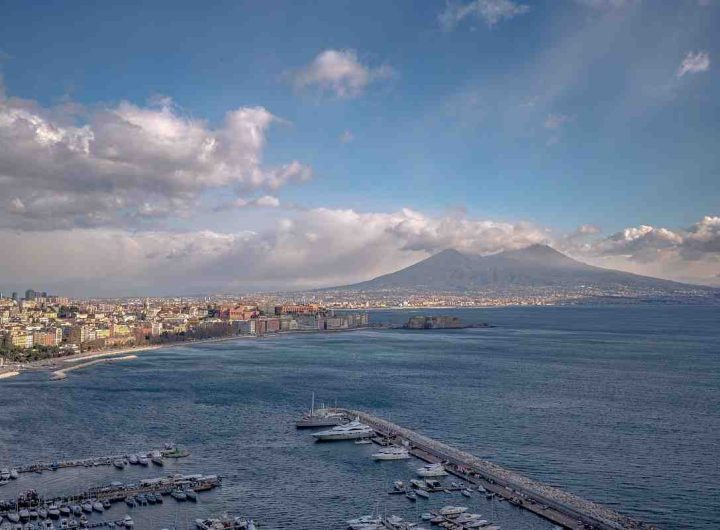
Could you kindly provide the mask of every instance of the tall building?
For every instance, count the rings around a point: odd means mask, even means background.
[[[25,299],[28,300],[34,300],[36,296],[37,293],[32,289],[28,289],[25,293]]]

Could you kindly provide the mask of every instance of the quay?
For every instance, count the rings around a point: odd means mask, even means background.
[[[376,443],[407,444],[412,455],[428,463],[442,463],[448,472],[474,485],[484,487],[488,492],[517,506],[528,510],[564,528],[572,530],[658,530],[657,527],[635,520],[599,504],[586,500],[557,488],[549,486],[497,465],[385,420],[364,412],[350,409],[335,408],[328,411],[343,414],[348,421],[356,418],[373,429],[377,433]]]
[[[54,471],[59,469],[77,467],[112,466],[114,462],[119,460],[124,462],[129,458],[130,453],[124,454],[60,461],[48,463],[36,463],[13,467],[18,473],[41,473],[44,471]],[[189,452],[183,449],[180,449],[169,443],[164,450],[159,451],[155,450],[138,452],[133,454],[150,458],[154,453],[159,453],[161,457],[168,458],[180,458],[190,456]]]

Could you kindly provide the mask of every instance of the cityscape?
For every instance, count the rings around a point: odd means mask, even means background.
[[[720,0],[271,0],[137,0],[129,2],[3,0],[0,6],[0,530],[720,530]]]

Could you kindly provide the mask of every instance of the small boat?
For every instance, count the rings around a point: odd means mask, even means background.
[[[150,504],[156,504],[156,502],[155,495],[151,492],[148,493],[144,495],[149,505]]]
[[[62,530],[68,530],[69,528],[69,523],[67,519],[64,518],[60,520],[59,528]]]
[[[394,460],[409,459],[410,455],[407,449],[402,447],[392,446],[382,448],[377,452],[372,454],[372,458],[377,461],[390,460]]]
[[[42,508],[38,508],[37,513],[38,513],[38,517],[42,519],[46,519],[48,516],[47,510],[46,509],[41,507]]]
[[[369,438],[363,438],[356,440],[354,443],[358,445],[362,445],[371,444],[372,442],[373,441]]]
[[[69,507],[65,505],[61,505],[59,508],[59,509],[61,516],[66,517],[70,516],[71,512],[70,508]]]
[[[129,496],[125,498],[125,503],[130,507],[134,507],[136,506],[136,502],[134,498],[135,497]]]
[[[19,474],[17,470],[18,469],[11,469],[10,472],[10,479],[11,479],[15,480],[19,478]]]
[[[18,523],[20,520],[20,515],[16,512],[9,512],[5,514],[5,515],[10,522],[14,523]]]
[[[130,465],[136,465],[139,463],[138,456],[134,454],[130,454],[128,458],[128,461]]]
[[[71,529],[75,529],[79,528],[80,524],[79,523],[76,519],[70,519],[69,522],[69,528]]]
[[[157,491],[154,495],[157,504],[163,503],[163,499],[161,494],[158,492]]]
[[[164,464],[162,457],[163,456],[152,456],[151,458],[151,462],[156,465],[159,466],[163,466]]]
[[[149,459],[145,456],[140,456],[138,459],[138,461],[139,465],[144,466],[148,466],[150,462],[149,463]]]
[[[105,509],[101,501],[94,501],[92,505],[93,510],[98,512],[100,513],[104,512]]]
[[[463,489],[462,491],[461,489],[461,494],[464,496],[469,498],[472,497],[472,494],[470,490],[468,489]]]
[[[51,518],[56,519],[60,517],[60,513],[59,509],[57,505],[53,503],[53,504],[49,505],[47,509],[48,516]]]
[[[434,516],[430,513],[425,513],[421,514],[421,519],[425,521],[430,521],[433,517]]]
[[[81,507],[83,511],[87,513],[91,513],[93,510],[93,506],[91,502],[90,501],[86,501],[82,503]]]
[[[407,491],[405,497],[412,501],[416,501],[417,500],[417,496],[415,492],[416,491],[411,490],[409,491]]]
[[[118,459],[113,461],[113,464],[117,469],[122,470],[125,468],[125,462],[122,460]]]
[[[0,470],[0,480],[9,480],[10,478],[10,470],[7,468],[2,468],[4,469]]]
[[[448,474],[441,463],[434,464],[428,464],[416,470],[419,477],[437,477],[449,475]]]
[[[442,487],[441,483],[437,480],[433,479],[426,479],[425,482],[427,488],[432,489],[438,489]]]
[[[37,519],[39,516],[39,514],[37,510],[33,508],[31,508],[30,511],[30,518],[33,519]]]
[[[187,495],[184,491],[179,489],[176,489],[171,492],[171,496],[178,501],[182,502],[187,500]]]
[[[9,477],[8,479],[4,479],[0,478],[0,486],[4,486],[10,483]]]
[[[430,496],[428,492],[422,489],[416,489],[415,491],[416,495],[425,499],[429,499]]]
[[[404,482],[400,480],[396,480],[393,484],[394,489],[397,491],[403,491],[405,490],[405,486]]]
[[[109,500],[105,500],[101,502],[104,508],[104,509],[108,510],[107,509],[111,508],[111,503]]]
[[[27,509],[24,508],[19,511],[19,515],[21,520],[26,520],[30,518],[30,514],[28,509]]]
[[[134,522],[131,516],[127,515],[126,515],[123,520],[123,524],[125,527],[126,528],[131,528],[134,526]]]
[[[191,489],[186,489],[184,491],[188,500],[195,502],[197,502],[197,493]]]
[[[135,499],[138,505],[146,506],[148,503],[146,495],[141,493],[135,496]]]
[[[72,513],[76,516],[80,516],[82,513],[82,509],[80,505],[76,504],[72,505],[71,504],[71,509]]]
[[[485,493],[487,490],[481,485],[480,484],[477,488],[478,491],[482,493]]]

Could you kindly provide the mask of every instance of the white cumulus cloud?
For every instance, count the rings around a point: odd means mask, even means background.
[[[160,98],[155,105],[144,107],[127,102],[99,109],[74,108],[73,112],[52,108],[45,108],[34,102],[13,98],[0,98],[0,226],[19,228],[48,228],[128,224],[143,218],[189,214],[204,191],[221,188],[240,191],[264,189],[275,190],[291,182],[307,181],[312,175],[311,169],[297,161],[278,166],[263,165],[263,155],[270,126],[280,120],[263,107],[243,107],[227,112],[222,123],[217,127],[182,113],[168,98]]]
[[[311,63],[293,73],[292,80],[297,88],[316,87],[325,92],[330,92],[339,98],[353,98],[361,95],[370,84],[376,81],[393,77],[396,73],[390,66],[386,65],[372,67],[362,64],[354,50],[341,50],[329,49],[323,51],[316,56]]]

